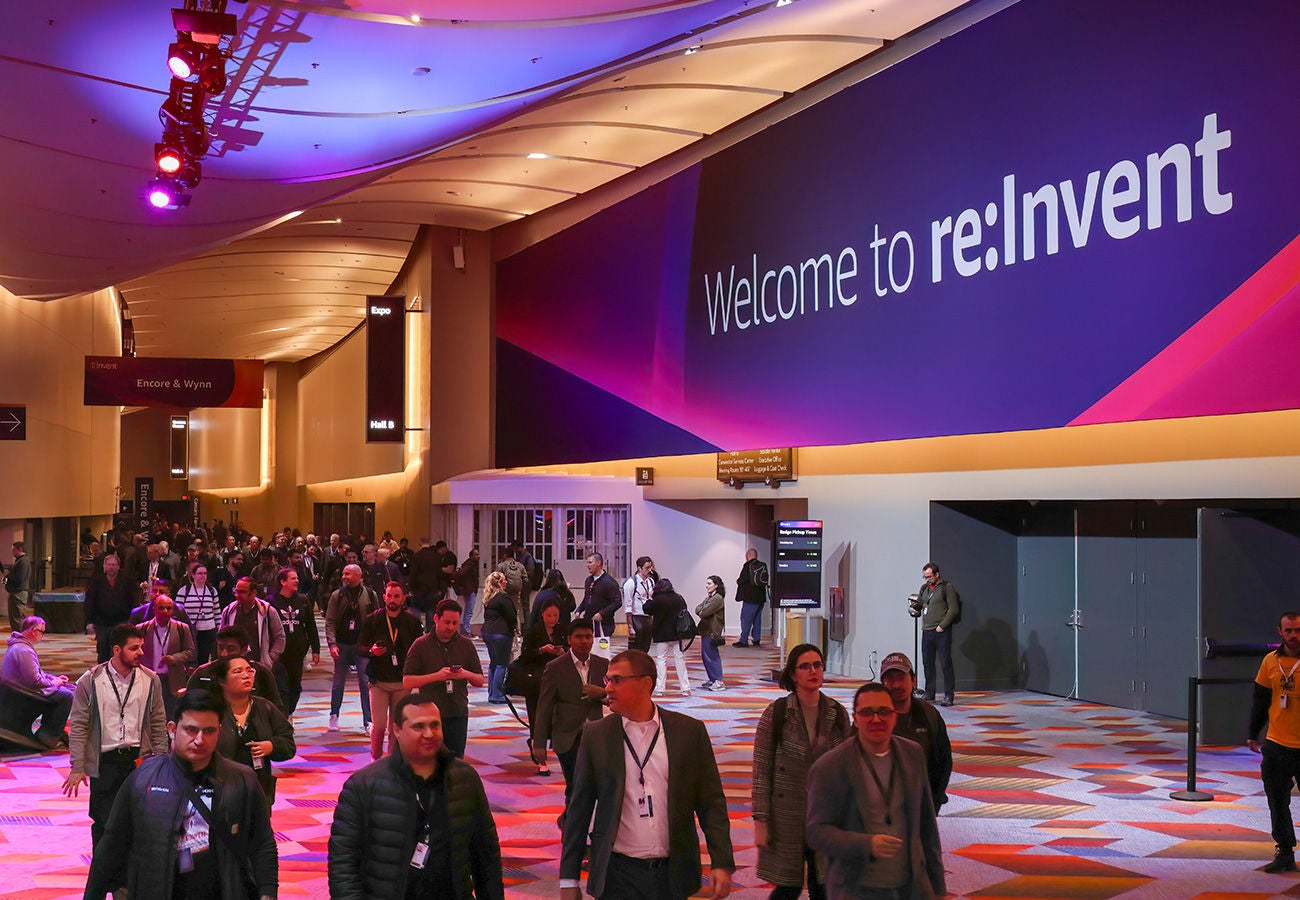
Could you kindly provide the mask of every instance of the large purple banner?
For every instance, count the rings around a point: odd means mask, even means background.
[[[1300,407],[1300,362],[1277,349],[1300,340],[1300,118],[1292,114],[1300,78],[1300,5],[1284,0],[1228,5],[1180,0],[1038,0],[1017,5],[501,264],[498,271],[498,410],[511,396],[542,395],[576,426],[569,442],[551,446],[498,426],[498,464],[508,465],[763,446],[803,446]]]

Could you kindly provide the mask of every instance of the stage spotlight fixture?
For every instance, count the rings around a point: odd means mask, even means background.
[[[184,81],[190,81],[199,71],[201,63],[201,55],[191,39],[186,36],[178,36],[178,40],[170,44],[168,54],[168,68],[173,76]]]
[[[172,12],[173,26],[178,33],[189,33],[197,42],[215,45],[224,37],[233,36],[237,30],[237,17],[224,12],[225,2],[208,4],[215,8],[206,10],[194,8],[174,8]]]
[[[149,205],[156,209],[176,209],[188,206],[190,197],[182,192],[178,185],[170,179],[161,177],[154,180],[147,186],[146,195]]]
[[[218,48],[205,52],[203,61],[200,67],[199,84],[202,90],[208,95],[217,96],[224,94],[227,86],[227,80],[225,70],[225,58]]]
[[[159,172],[166,174],[174,174],[182,168],[185,160],[185,153],[177,146],[164,142],[155,145],[155,159]]]

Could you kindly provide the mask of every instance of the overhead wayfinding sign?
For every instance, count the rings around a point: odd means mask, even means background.
[[[366,442],[399,443],[405,439],[405,393],[406,373],[405,364],[406,332],[404,296],[369,296],[367,300],[366,333]]]
[[[264,361],[251,360],[86,356],[85,361],[84,406],[119,406],[168,407],[181,409],[227,407],[258,408],[262,407]]]
[[[22,405],[0,405],[0,440],[13,441],[25,441],[26,435],[26,407]]]
[[[817,608],[821,606],[822,563],[823,557],[823,522],[819,520],[782,520],[774,525],[773,555],[775,563],[771,586],[773,604],[782,609]]]
[[[796,480],[795,461],[795,451],[791,448],[772,448],[741,451],[717,453],[717,480],[728,484],[785,482]]]

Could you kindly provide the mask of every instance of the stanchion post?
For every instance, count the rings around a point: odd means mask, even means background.
[[[1193,802],[1206,802],[1214,799],[1213,794],[1197,790],[1196,779],[1197,735],[1199,731],[1198,708],[1198,697],[1199,679],[1195,676],[1188,677],[1187,757],[1187,769],[1186,790],[1170,792],[1170,799]]]

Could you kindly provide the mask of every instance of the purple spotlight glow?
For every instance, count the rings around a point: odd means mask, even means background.
[[[146,187],[145,197],[150,207],[157,209],[176,209],[188,206],[190,197],[182,192],[179,186],[170,180],[163,178],[159,178],[150,182]]]

